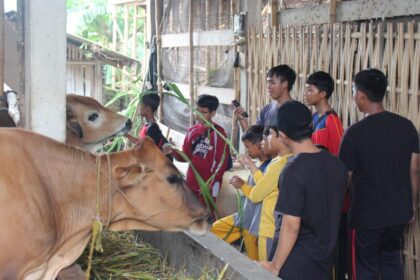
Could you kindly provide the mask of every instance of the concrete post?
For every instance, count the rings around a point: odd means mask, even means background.
[[[66,0],[25,0],[25,22],[24,26],[25,42],[25,90],[26,102],[25,106],[26,116],[26,128],[53,138],[59,141],[65,141],[66,95]]]

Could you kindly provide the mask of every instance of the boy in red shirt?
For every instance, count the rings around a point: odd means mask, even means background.
[[[331,153],[337,156],[343,132],[343,127],[340,119],[335,111],[333,111],[328,101],[331,96],[334,89],[334,82],[331,76],[327,73],[322,71],[318,71],[309,76],[306,83],[307,87],[304,96],[306,101],[309,106],[315,106],[316,111],[313,115],[313,133],[311,138],[313,143],[324,147]]]
[[[227,168],[230,156],[229,147],[219,135],[205,123],[201,116],[196,116],[196,124],[189,129],[185,138],[182,149],[205,182],[211,178],[213,174],[217,174],[208,185],[210,193],[215,201],[221,186],[224,173]],[[196,103],[196,109],[207,121],[212,123],[218,131],[226,137],[226,132],[222,127],[212,121],[212,118],[216,115],[216,111],[219,105],[217,97],[203,94],[198,97]],[[200,189],[199,185],[190,166],[187,171],[187,175],[186,180],[187,184],[199,199],[204,206],[205,201]],[[170,146],[166,144],[163,148],[164,153],[173,155],[176,160],[180,161],[184,161],[182,157]]]

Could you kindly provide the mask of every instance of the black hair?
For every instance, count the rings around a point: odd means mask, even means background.
[[[332,94],[334,90],[334,81],[331,76],[327,73],[322,71],[319,71],[312,73],[307,79],[306,83],[314,86],[320,91],[325,91],[326,93],[326,98],[329,99]]]
[[[270,129],[274,130],[276,132],[276,136],[280,135],[279,134],[279,131],[277,126],[275,125],[268,125],[270,126],[266,126],[264,129],[263,135],[265,136],[269,136],[270,134]]]
[[[285,79],[288,83],[288,88],[289,92],[292,89],[296,79],[296,74],[294,70],[292,68],[285,64],[281,64],[272,68],[268,71],[266,76],[270,78],[274,76],[275,76],[281,80],[281,81],[285,81]]]
[[[312,132],[312,115],[308,107],[301,103],[297,101],[291,100],[293,101],[286,101],[283,105],[279,107],[277,114],[277,124],[278,130],[285,134],[289,138],[294,141],[299,142],[304,139],[311,138]]]
[[[257,144],[257,143],[262,141],[263,137],[263,133],[264,127],[261,125],[252,125],[246,130],[241,139],[243,141],[248,141],[252,143],[253,144]]]
[[[153,113],[155,113],[160,103],[160,98],[158,94],[146,94],[142,97],[142,101],[143,106],[149,106],[151,109]]]
[[[199,107],[206,108],[210,111],[216,111],[219,105],[219,101],[217,97],[211,95],[203,94],[199,96],[198,97],[196,103]]]
[[[369,101],[374,102],[382,102],[385,95],[388,82],[386,77],[384,73],[376,69],[367,69],[363,70],[356,74],[353,80],[355,88],[360,91],[366,94]]]

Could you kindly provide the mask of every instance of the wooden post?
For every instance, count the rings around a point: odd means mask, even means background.
[[[155,8],[156,30],[156,43],[157,65],[157,86],[159,97],[160,95],[161,103],[163,100],[163,92],[161,74],[161,68],[162,64],[161,59],[161,0],[155,0]],[[163,106],[159,106],[159,111],[158,118],[160,122],[163,122]]]
[[[4,60],[5,62],[4,51],[5,46],[4,39],[4,0],[0,0],[0,126],[5,127],[10,127],[15,126],[13,119],[9,116],[8,111],[7,101],[7,97],[4,93]]]
[[[271,26],[277,26],[278,22],[277,24],[277,8],[278,10],[277,0],[271,0],[271,4],[270,2],[271,8]]]
[[[5,41],[4,30],[4,0],[0,0],[0,96],[3,96],[4,92],[4,64],[5,58],[4,56],[5,52],[4,47],[5,49],[5,44],[4,39]]]
[[[330,0],[329,5],[329,13],[330,11],[329,23],[332,24],[336,22],[336,7],[337,1],[335,0]]]
[[[112,44],[112,48],[114,51],[118,51],[116,50],[117,42],[117,38],[118,34],[117,32],[118,28],[117,19],[117,11],[118,7],[117,4],[114,4],[112,10],[113,29]],[[111,72],[111,88],[114,89],[115,89],[116,85],[116,72],[115,67],[112,67]]]
[[[193,4],[193,0],[190,0],[189,11],[189,53],[190,57],[189,62],[189,83],[190,99],[190,103],[193,107],[195,102],[194,93],[194,75],[193,77],[194,69],[194,55],[193,34]],[[190,125],[191,127],[194,123],[194,114],[193,110],[191,110],[190,115]]]
[[[335,40],[335,31],[334,24],[336,21],[336,0],[330,0],[329,6],[329,10],[330,14],[329,21],[331,28],[330,32],[331,36],[330,41],[331,39],[331,48],[330,65],[330,69],[329,67],[330,73],[332,73],[333,67],[333,62],[334,52],[333,52]]]

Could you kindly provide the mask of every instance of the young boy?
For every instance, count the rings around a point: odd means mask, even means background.
[[[306,101],[309,106],[314,106],[316,110],[312,117],[313,123],[313,131],[311,139],[314,144],[321,146],[334,155],[337,156],[343,133],[343,127],[340,118],[332,109],[328,101],[334,90],[334,81],[328,73],[322,71],[318,71],[310,75],[306,82],[306,90],[304,96]],[[337,249],[337,258],[335,267],[336,280],[345,280],[347,269],[347,213],[349,205],[349,198],[347,193],[342,209],[342,211]]]
[[[154,141],[157,146],[161,149],[164,144],[168,142],[166,138],[163,135],[156,121],[155,117],[155,113],[158,109],[160,102],[160,97],[156,94],[145,94],[142,98],[140,109],[140,113],[141,117],[145,118],[145,123],[142,127],[139,132],[139,138],[143,138],[147,136],[151,137]]]
[[[272,125],[272,121],[276,118],[278,108],[285,102],[292,100],[290,93],[291,89],[292,89],[296,79],[296,75],[295,71],[286,64],[282,64],[274,67],[270,69],[267,73],[266,77],[267,81],[267,90],[272,102],[264,106],[261,110],[258,116],[256,123],[258,125],[262,125],[265,127]],[[241,106],[234,109],[234,115],[236,116],[243,131],[244,131],[249,127],[248,120],[241,114],[246,110]]]
[[[327,73],[322,71],[318,71],[309,76],[306,82],[307,86],[304,95],[306,101],[309,106],[315,106],[316,111],[313,115],[313,128],[312,139],[313,143],[325,147],[328,151],[334,155],[338,155],[339,147],[343,133],[343,127],[340,119],[336,113],[332,109],[328,101],[332,94],[334,89],[334,82],[331,76]]]
[[[277,123],[281,140],[292,152],[294,157],[283,170],[279,182],[280,193],[275,207],[275,211],[282,213],[282,222],[280,228],[279,240],[272,262],[262,262],[263,267],[274,273],[283,279],[291,280],[312,279],[331,279],[336,244],[340,220],[340,211],[343,201],[345,188],[347,183],[347,172],[343,163],[336,157],[327,152],[322,151],[311,142],[312,126],[312,118],[311,113],[305,105],[296,101],[290,101],[283,104],[278,110]]]
[[[276,127],[267,127],[264,132],[268,145],[263,146],[265,153],[270,153],[273,157],[264,174],[260,171],[250,158],[244,155],[240,159],[243,164],[250,170],[255,182],[255,186],[251,188],[239,178],[231,178],[232,183],[236,188],[240,188],[243,192],[245,196],[255,203],[261,203],[261,210],[258,227],[258,244],[259,260],[267,260],[272,246],[275,230],[276,221],[273,213],[278,194],[278,189],[277,187],[279,176],[288,159],[291,155],[289,149],[280,142]]]
[[[251,226],[254,219],[254,215],[256,210],[261,208],[261,204],[256,204],[245,197],[242,201],[243,208],[241,215],[237,213],[218,220],[212,225],[211,231],[220,238],[225,240],[227,243],[232,243],[241,237],[241,228],[246,251],[249,258],[253,260],[258,260],[257,238],[258,234],[258,227],[255,231],[255,226]],[[259,163],[258,168],[262,173],[264,173],[268,164],[270,163],[271,159],[270,155],[264,153],[264,151],[261,146],[263,137],[263,126],[257,125],[253,125],[248,128],[242,137],[242,141],[246,149],[248,156],[252,159],[258,159]],[[248,179],[248,186],[253,186],[255,183],[251,175]]]
[[[226,137],[226,132],[222,127],[212,121],[212,118],[216,115],[216,111],[219,105],[218,97],[204,94],[197,97],[196,109],[202,116],[196,115],[196,124],[189,129],[185,138],[182,149],[205,182],[206,182],[215,174],[214,178],[209,184],[209,190],[211,195],[215,201],[222,183],[222,179],[228,165],[228,160],[230,156],[229,147],[221,137],[212,129],[208,126],[202,118],[213,124],[218,131]],[[187,171],[186,181],[188,185],[199,199],[204,206],[205,200],[198,183],[190,166]],[[185,161],[170,145],[166,145],[162,148],[164,153],[173,155],[176,160]]]
[[[365,118],[348,128],[343,138],[339,154],[349,171],[351,178],[351,191],[350,224],[352,228],[352,251],[355,262],[352,269],[355,279],[387,279],[400,280],[404,279],[402,259],[403,237],[406,225],[414,219],[417,209],[417,201],[419,189],[418,173],[419,169],[419,142],[418,133],[410,120],[385,110],[382,101],[386,93],[388,82],[386,77],[381,71],[374,69],[366,69],[356,74],[353,80],[353,98],[359,110],[365,114]]]

